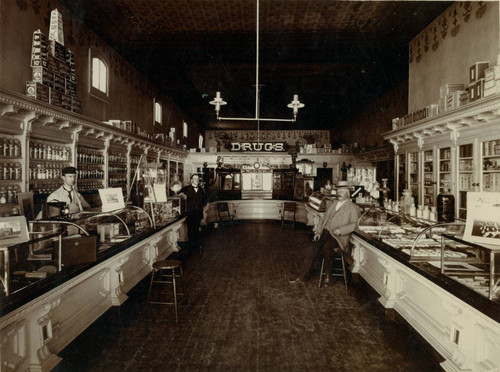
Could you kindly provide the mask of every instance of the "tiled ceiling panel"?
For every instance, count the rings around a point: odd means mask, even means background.
[[[295,0],[259,0],[259,68],[262,85],[261,112],[289,115],[286,108],[292,94],[298,93],[307,106],[296,125],[308,128],[332,128],[332,122],[341,122],[382,93],[407,79],[408,67],[408,42],[448,7],[452,2]],[[208,102],[219,89],[232,105],[224,106],[230,116],[252,116],[255,78],[256,54],[256,0],[63,0],[63,3],[105,40],[127,57],[136,67],[154,81],[181,107],[208,128],[216,118]]]

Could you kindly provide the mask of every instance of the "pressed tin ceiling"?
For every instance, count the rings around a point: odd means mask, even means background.
[[[260,0],[259,83],[264,85],[261,91],[261,117],[291,118],[291,110],[286,107],[295,93],[306,106],[300,110],[296,123],[291,125],[267,123],[265,128],[333,129],[382,94],[408,79],[408,42],[450,6],[451,2],[296,0]],[[221,111],[221,116],[253,117],[255,108],[256,40],[256,0],[62,0],[64,4],[104,39],[154,82],[178,105],[206,128],[236,127],[243,128],[249,124],[216,122],[213,107],[209,105],[217,90],[228,103]]]

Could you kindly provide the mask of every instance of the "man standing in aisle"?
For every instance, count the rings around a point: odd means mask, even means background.
[[[80,212],[86,209],[90,209],[90,206],[85,200],[82,195],[75,190],[77,175],[77,168],[69,166],[62,169],[62,173],[63,185],[59,188],[50,194],[47,199],[47,203],[54,202],[65,202],[68,209],[69,213],[73,213]]]
[[[295,279],[290,280],[290,283],[304,283],[310,271],[314,260],[322,250],[325,261],[326,274],[325,285],[329,285],[330,273],[333,263],[333,254],[335,249],[341,249],[348,264],[352,264],[353,260],[351,255],[350,240],[351,233],[355,230],[360,214],[359,207],[350,201],[350,191],[346,181],[340,181],[338,185],[337,192],[338,199],[331,204],[318,224],[311,244],[306,247],[304,259],[298,275]]]
[[[200,249],[200,224],[203,217],[203,209],[205,201],[203,188],[199,185],[200,177],[198,174],[192,174],[190,184],[182,188],[180,195],[186,199],[186,212],[187,216],[186,220],[188,231],[188,244],[190,252]]]

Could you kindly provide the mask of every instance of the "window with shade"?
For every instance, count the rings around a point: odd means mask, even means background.
[[[160,125],[162,125],[162,107],[160,103],[155,101],[154,108],[154,110],[155,124]]]
[[[106,96],[108,93],[108,68],[102,59],[95,57],[92,60],[92,87],[105,94]]]
[[[186,122],[183,122],[183,138],[187,138],[188,136],[188,127]]]

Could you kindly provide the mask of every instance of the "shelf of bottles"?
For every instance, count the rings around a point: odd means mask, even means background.
[[[482,190],[489,192],[496,192],[500,191],[500,139],[495,140],[487,141],[482,143]]]
[[[127,158],[126,154],[118,151],[110,150],[108,156],[108,187],[112,188],[116,188],[121,187],[124,193],[128,192],[127,191]]]
[[[439,151],[439,193],[443,193],[445,191],[450,191],[446,188],[451,185],[451,148],[441,148]]]
[[[433,150],[428,150],[423,153],[423,204],[427,206],[434,206],[435,195],[434,186],[435,185],[433,167],[434,162],[433,159]]]
[[[72,165],[71,147],[68,145],[63,145],[46,141],[35,140],[37,141],[30,141],[29,148],[29,188],[34,194],[34,198],[45,198],[49,194],[58,188],[61,184],[62,168]]]
[[[398,157],[398,183],[397,198],[398,198],[403,194],[403,190],[407,188],[407,182],[405,178],[406,172],[406,155],[401,153]]]
[[[409,187],[412,195],[415,201],[418,201],[418,176],[419,172],[418,167],[418,152],[413,152],[408,154],[409,156],[409,179],[410,187]]]
[[[130,187],[131,189],[131,193],[135,193],[136,189],[137,181],[139,181],[140,170],[138,171],[138,168],[139,163],[141,158],[141,155],[137,154],[130,154],[130,164],[129,175],[129,179],[131,183]],[[137,173],[135,181],[134,179],[134,175],[135,175],[137,171],[139,172]]]
[[[0,204],[8,204],[17,203],[17,194],[21,192],[22,174],[22,162],[21,143],[19,139],[15,138],[0,138]]]
[[[92,149],[82,146],[78,146],[77,151],[78,184],[78,188],[79,192],[88,194],[97,193],[97,190],[104,188],[104,177],[105,173],[104,170],[105,162],[103,150]]]
[[[458,151],[458,217],[462,219],[466,219],[467,205],[467,191],[474,191],[473,180],[473,144],[465,144],[459,146]]]

